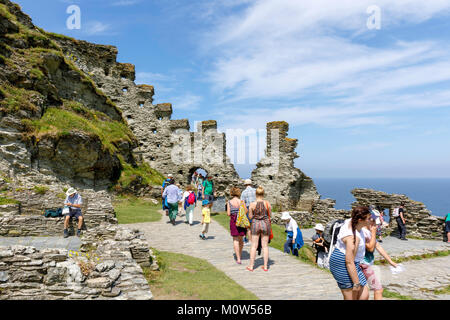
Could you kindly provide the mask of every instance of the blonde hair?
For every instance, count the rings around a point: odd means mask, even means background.
[[[186,191],[192,191],[193,190],[193,186],[191,185],[189,185],[186,187]]]
[[[237,187],[232,187],[230,191],[231,198],[232,197],[240,197],[241,193],[241,190]]]
[[[256,190],[256,196],[259,197],[263,197],[265,193],[264,188],[262,186],[258,186],[258,188]]]

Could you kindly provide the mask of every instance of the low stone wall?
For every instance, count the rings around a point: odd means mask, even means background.
[[[92,300],[116,299],[121,300],[147,300],[152,299],[152,294],[139,264],[158,269],[156,262],[143,237],[142,233],[129,231],[119,226],[101,225],[97,229],[89,231],[82,240],[82,246],[80,252],[69,252],[64,249],[44,249],[39,251],[32,247],[17,246],[7,247],[0,247],[0,300],[55,300],[60,299],[71,300],[75,299]],[[101,236],[108,239],[100,240]]]
[[[23,236],[61,236],[64,228],[64,217],[52,218],[51,217],[47,218],[44,216],[28,216],[6,215],[1,217],[0,218],[0,236],[16,237]],[[88,230],[96,227],[102,223],[107,222],[117,224],[117,219],[112,218],[108,215],[88,215],[84,220],[83,229]],[[77,221],[73,217],[69,223],[69,235],[74,235],[77,227]]]
[[[354,189],[352,192],[357,201],[352,204],[352,208],[361,205],[366,206],[371,205],[380,206],[384,209],[389,209],[389,214],[390,218],[389,225],[382,230],[385,235],[398,236],[397,224],[395,220],[392,216],[393,209],[399,206],[401,202],[404,202],[406,211],[405,216],[406,222],[407,236],[441,241],[446,238],[444,227],[444,218],[433,216],[424,204],[410,199],[404,195],[388,194],[383,192],[367,189]],[[346,219],[351,217],[351,210],[340,210],[335,208],[336,201],[332,199],[319,199],[313,205],[313,209],[312,213],[304,211],[288,211],[292,217],[296,220],[300,227],[312,227],[317,223],[321,223],[325,225],[329,222],[336,219]],[[280,218],[282,213],[274,213],[272,221],[277,224],[281,224]]]

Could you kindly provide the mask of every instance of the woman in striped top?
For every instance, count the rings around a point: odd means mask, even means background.
[[[365,254],[365,238],[362,228],[368,226],[371,215],[368,207],[355,207],[352,212],[351,219],[347,219],[342,226],[337,237],[336,247],[331,254],[329,262],[331,272],[336,280],[345,300],[367,300],[369,296],[366,279],[359,265],[363,259]]]

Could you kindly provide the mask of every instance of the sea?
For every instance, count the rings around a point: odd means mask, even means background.
[[[450,179],[446,178],[412,178],[404,179],[368,178],[313,178],[319,193],[323,198],[330,198],[336,200],[336,209],[342,209],[349,210],[355,199],[350,191],[355,188],[367,188],[385,192],[390,194],[394,193],[407,195],[410,199],[424,203],[434,216],[444,216],[450,212]]]

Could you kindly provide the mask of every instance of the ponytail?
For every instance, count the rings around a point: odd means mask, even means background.
[[[351,218],[351,225],[353,236],[353,242],[355,245],[356,241],[356,227],[358,223],[359,220],[364,220],[369,214],[370,216],[370,211],[368,207],[366,206],[357,206],[359,207],[355,207],[352,211]]]

